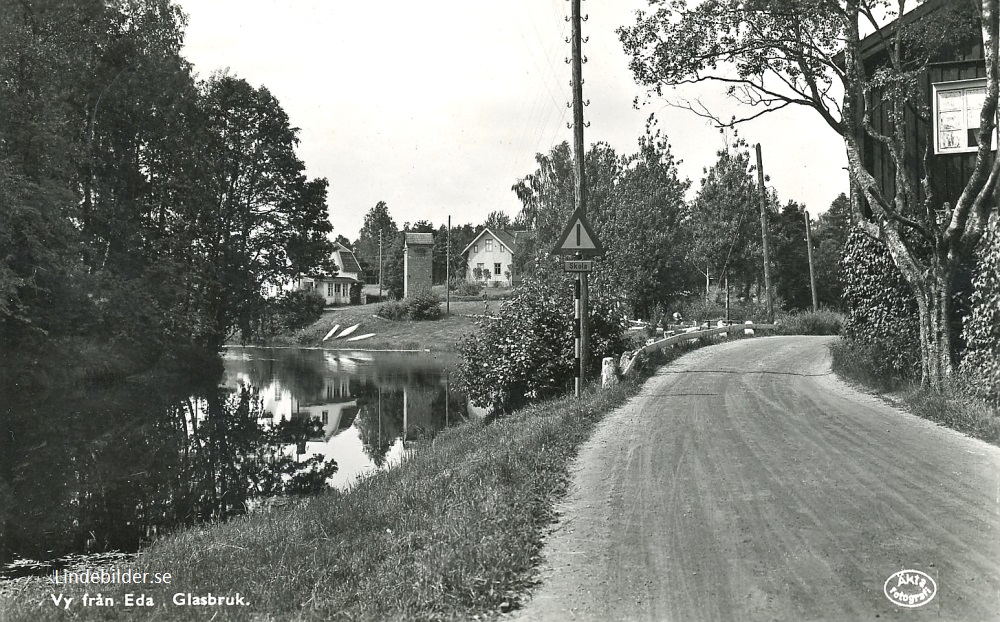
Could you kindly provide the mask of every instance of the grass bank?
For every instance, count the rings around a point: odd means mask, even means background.
[[[1000,447],[1000,408],[976,396],[969,388],[965,387],[962,379],[955,379],[943,393],[937,393],[927,388],[895,378],[887,378],[873,371],[869,354],[852,350],[842,339],[831,345],[833,369],[836,374],[849,382],[881,396],[914,414]]]
[[[476,332],[475,316],[484,312],[483,301],[452,301],[450,315],[444,315],[445,303],[441,305],[443,315],[439,320],[416,321],[393,321],[375,316],[378,304],[334,308],[325,312],[318,321],[307,327],[289,334],[280,335],[268,340],[266,345],[281,346],[298,346],[351,349],[457,351],[457,347],[462,338]],[[341,325],[340,331],[355,324],[359,325],[352,336],[374,333],[374,337],[358,342],[350,342],[336,337],[322,341],[333,326]],[[490,310],[495,311],[498,303],[490,302]]]

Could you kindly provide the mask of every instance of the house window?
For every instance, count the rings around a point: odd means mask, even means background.
[[[478,253],[478,244],[474,244],[473,247],[473,253]]]
[[[977,137],[980,126],[980,114],[985,100],[986,90],[985,80],[967,80],[933,85],[934,97],[933,102],[934,108],[935,152],[939,154],[974,152],[978,147]],[[995,148],[996,140],[991,138]]]
[[[500,276],[501,274],[501,264],[499,263],[494,263],[494,275],[496,276]]]
[[[493,240],[489,239],[485,240],[485,248],[486,252],[492,252],[493,248]]]
[[[329,423],[328,412],[329,411],[323,410],[321,416],[322,423],[325,425]]]
[[[336,283],[335,286],[335,293],[336,295],[340,295],[342,290],[341,288],[341,284],[340,283]]]
[[[328,283],[327,286],[327,296],[329,297],[334,295],[334,284],[332,283]]]

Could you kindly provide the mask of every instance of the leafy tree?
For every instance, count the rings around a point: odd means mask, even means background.
[[[724,121],[702,106],[682,104],[726,127],[794,104],[815,110],[823,121],[844,138],[852,184],[852,209],[857,223],[871,236],[883,242],[914,295],[920,312],[921,382],[940,390],[953,371],[955,347],[953,293],[962,262],[970,257],[997,205],[994,199],[1000,161],[992,156],[990,136],[995,128],[1000,76],[997,40],[1000,35],[1000,0],[941,3],[932,20],[897,20],[894,27],[879,31],[886,61],[870,73],[864,62],[859,24],[865,22],[879,29],[878,12],[902,14],[904,1],[873,0],[704,0],[690,6],[680,0],[653,3],[657,8],[649,14],[640,12],[635,25],[618,30],[636,80],[661,95],[664,87],[712,80],[725,85],[728,93],[752,108],[747,116]],[[911,120],[929,118],[919,75],[947,49],[959,49],[974,42],[982,45],[988,81],[977,136],[978,151],[964,188],[958,197],[935,197],[931,167],[911,166],[922,161],[923,154],[914,153],[916,123]],[[880,145],[894,173],[891,195],[881,188],[862,156],[862,135]],[[885,133],[871,123],[874,108],[883,106],[891,121]]]
[[[460,253],[469,244],[476,235],[473,225],[466,224],[461,226],[453,226],[450,235],[450,257],[451,263],[450,270],[445,270],[449,255],[449,233],[446,225],[440,226],[434,237],[434,244],[432,250],[432,266],[434,283],[444,283],[447,272],[453,280],[465,279],[467,269],[465,257]]]
[[[535,255],[542,253],[547,254],[561,232],[573,210],[574,200],[573,181],[574,177],[572,156],[568,142],[563,142],[553,148],[549,154],[536,154],[537,169],[515,183],[512,189],[522,204],[522,209],[518,216],[518,220],[535,233]]]
[[[405,231],[401,231],[390,240],[384,240],[383,279],[383,287],[390,297],[397,299],[402,299],[404,294],[404,259]]]
[[[510,217],[502,211],[492,211],[487,217],[485,223],[484,222],[485,227],[495,231],[499,230],[504,231],[510,229],[512,225]]]
[[[816,275],[817,298],[821,306],[841,308],[842,286],[839,264],[841,255],[851,227],[851,213],[850,200],[842,192],[831,204],[830,208],[818,217],[812,232],[814,264]]]
[[[306,180],[304,165],[293,152],[298,139],[284,111],[266,88],[254,88],[245,81],[226,75],[214,76],[205,86],[203,99],[210,139],[212,209],[204,214],[211,282],[214,290],[208,301],[214,323],[214,342],[221,343],[235,326],[245,335],[250,334],[252,323],[263,309],[262,286],[310,274],[336,272],[331,260],[332,246],[327,237],[332,228],[327,217],[325,179]]]
[[[773,284],[776,294],[789,310],[801,311],[812,308],[812,300],[806,239],[805,211],[797,202],[789,201],[779,214],[770,220],[770,254],[774,265]]]
[[[684,196],[691,183],[680,178],[677,166],[679,162],[672,153],[666,137],[650,125],[645,135],[640,138],[637,153],[619,158],[617,163],[609,162],[613,152],[608,148],[603,151],[606,164],[593,167],[592,178],[597,182],[590,187],[589,195],[595,203],[592,220],[609,258],[599,262],[594,277],[595,288],[606,290],[610,296],[614,293],[628,309],[648,318],[657,306],[663,306],[675,299],[689,286],[691,271],[685,263],[684,250],[687,245],[687,231],[681,226],[686,210]],[[600,172],[608,176],[601,180]]]
[[[404,231],[414,233],[434,233],[435,229],[432,223],[426,220],[419,220],[411,225],[408,223],[404,223]]]
[[[747,144],[739,138],[732,149],[719,150],[717,163],[706,171],[699,190],[690,207],[690,214],[686,224],[691,233],[691,243],[688,259],[705,278],[707,284],[709,276],[721,284],[727,273],[730,277],[730,286],[742,290],[744,298],[750,298],[751,288],[762,280],[758,275],[762,270],[763,262],[759,228],[754,217],[759,207],[759,193],[756,187]]]
[[[359,233],[359,237],[354,247],[356,256],[363,270],[366,281],[370,283],[378,282],[380,261],[384,270],[384,263],[387,257],[387,253],[399,232],[397,225],[390,215],[385,201],[380,201],[369,210],[365,217],[363,226]],[[380,239],[382,255],[380,259]]]

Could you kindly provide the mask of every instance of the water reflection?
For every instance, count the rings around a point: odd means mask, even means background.
[[[401,457],[406,448],[463,419],[464,398],[451,389],[449,375],[441,361],[410,356],[336,355],[322,351],[235,349],[225,353],[225,371],[202,372],[198,380],[160,379],[110,389],[19,396],[0,411],[0,565],[17,558],[46,560],[69,554],[112,550],[131,551],[155,535],[209,520],[220,520],[249,511],[262,497],[318,491],[330,485],[344,486],[363,473],[390,465]]]
[[[465,397],[453,389],[449,369],[450,360],[403,353],[343,352],[291,349],[232,348],[226,352],[226,382],[229,387],[251,386],[258,392],[265,408],[276,421],[314,421],[321,427],[322,433],[297,445],[296,454],[302,456],[322,455],[337,460],[340,469],[330,480],[333,486],[344,487],[363,474],[398,461],[408,446],[431,437],[442,429],[465,419],[467,409]]]

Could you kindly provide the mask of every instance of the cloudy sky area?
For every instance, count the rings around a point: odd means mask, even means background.
[[[510,188],[516,180],[535,170],[534,156],[571,137],[570,84],[568,0],[432,0],[325,0],[179,0],[189,17],[185,53],[202,79],[223,68],[255,85],[267,85],[300,130],[300,153],[310,177],[325,177],[331,182],[328,201],[335,232],[356,239],[365,213],[377,202],[384,199],[398,224],[425,219],[439,226],[451,214],[453,224],[480,223],[492,209],[515,215],[521,207]],[[634,22],[635,11],[647,6],[645,0],[588,0],[583,3],[585,37],[584,98],[589,100],[585,143],[608,142],[620,154],[633,152],[649,115],[654,113],[682,162],[681,173],[697,184],[705,167],[711,166],[726,138],[693,114],[654,101],[635,111],[632,99],[645,93],[634,82],[614,29]],[[813,112],[787,109],[745,125],[740,135],[763,146],[764,168],[783,203],[791,199],[804,203],[813,215],[821,213],[847,185],[842,141]],[[700,97],[727,117],[735,111],[718,89],[688,90],[673,93],[673,97]]]

